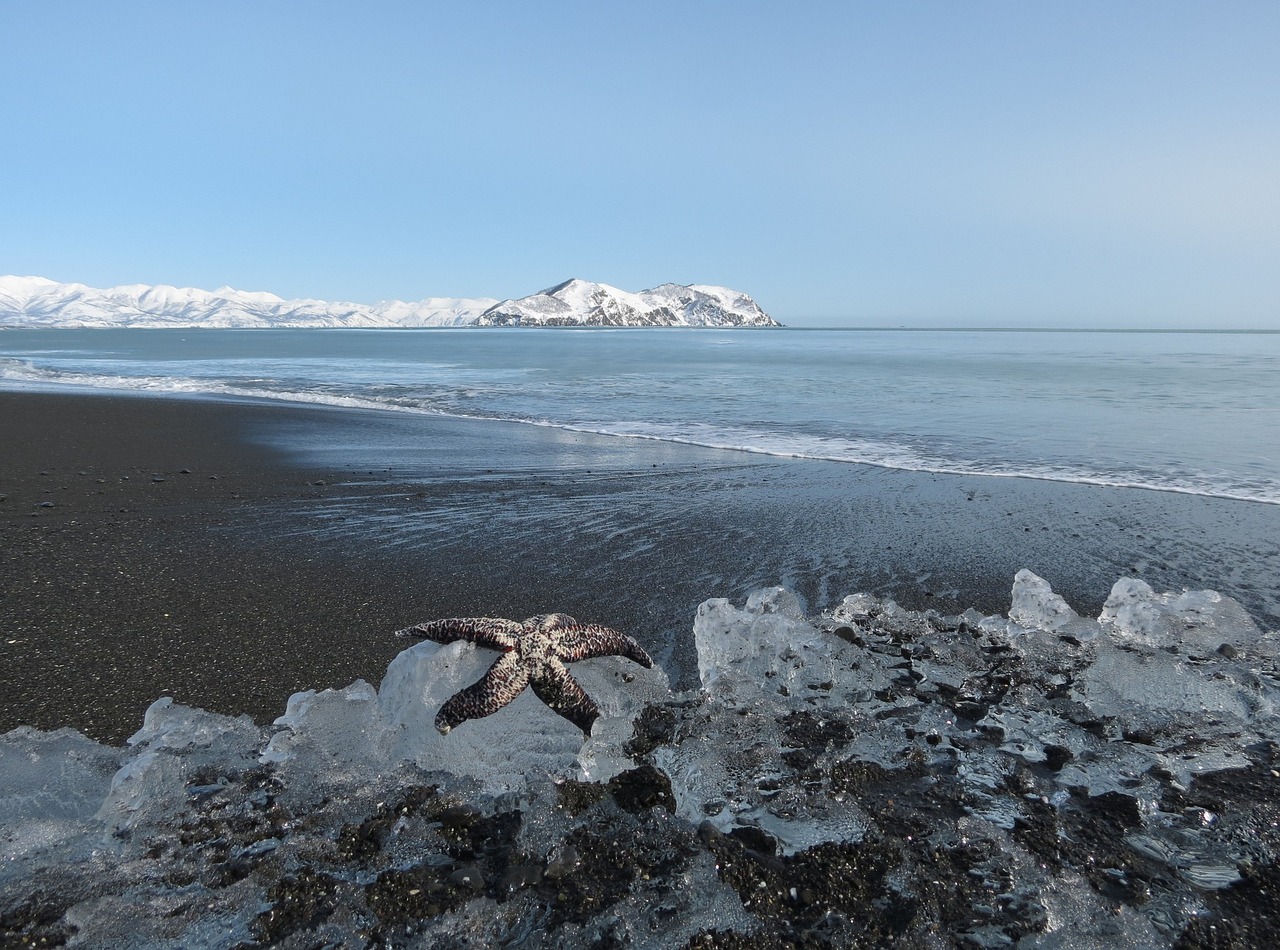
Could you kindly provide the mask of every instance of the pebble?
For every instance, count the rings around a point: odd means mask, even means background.
[[[511,865],[503,873],[500,880],[500,890],[507,893],[511,893],[540,883],[543,877],[543,869],[536,865]]]
[[[455,887],[465,887],[475,890],[482,890],[485,885],[484,877],[476,865],[466,865],[459,868],[451,873],[447,879],[449,884]]]

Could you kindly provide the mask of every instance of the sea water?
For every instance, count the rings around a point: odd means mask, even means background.
[[[512,421],[613,435],[933,472],[1028,477],[1280,503],[1280,333],[916,330],[433,329],[429,330],[123,330],[16,330],[0,333],[0,387],[79,387],[245,396]]]

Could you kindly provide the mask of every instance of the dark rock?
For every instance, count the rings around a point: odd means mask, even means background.
[[[75,934],[76,928],[64,921],[64,915],[68,909],[83,900],[83,895],[65,889],[48,891],[41,888],[15,907],[4,909],[0,914],[0,947],[63,947]]]
[[[846,625],[841,625],[829,631],[839,638],[855,646],[862,648],[866,647],[866,642],[853,627]]]
[[[730,830],[728,834],[752,851],[769,856],[776,856],[778,849],[777,840],[767,832],[755,826],[738,826]]]
[[[623,810],[637,814],[659,806],[672,814],[675,810],[675,800],[669,778],[659,769],[647,764],[636,769],[623,772],[608,783],[608,792]]]
[[[338,882],[332,876],[308,869],[281,879],[266,893],[271,906],[256,917],[252,930],[261,944],[276,944],[293,934],[313,928],[328,918],[337,906],[336,897]]]
[[[847,745],[853,737],[853,731],[849,724],[841,720],[833,718],[820,718],[809,712],[788,713],[779,723],[786,729],[786,739],[794,748],[823,751],[830,747],[841,747]]]
[[[1044,750],[1045,758],[1045,764],[1050,770],[1055,772],[1060,771],[1062,767],[1074,758],[1074,754],[1068,749],[1059,745],[1050,744],[1045,746]]]
[[[581,863],[581,858],[576,849],[570,846],[566,846],[555,859],[549,862],[544,871],[544,876],[548,879],[555,881],[574,873]]]
[[[675,711],[664,706],[648,705],[642,712],[635,722],[633,735],[624,748],[625,753],[634,758],[640,758],[647,755],[659,746],[673,742],[676,719]]]
[[[1280,866],[1270,863],[1262,866],[1249,868],[1243,878],[1222,890],[1212,892],[1205,897],[1210,912],[1196,915],[1174,944],[1180,950],[1197,950],[1207,948],[1273,948],[1280,933]]]

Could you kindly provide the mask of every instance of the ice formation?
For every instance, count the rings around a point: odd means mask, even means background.
[[[786,588],[758,590],[740,607],[720,598],[701,604],[693,624],[701,688],[673,695],[663,675],[611,657],[575,665],[575,674],[603,711],[589,740],[527,693],[499,714],[439,736],[431,722],[440,702],[481,675],[493,656],[467,643],[418,643],[393,660],[381,684],[296,694],[272,728],[158,699],[125,749],[103,746],[71,730],[14,729],[0,740],[0,944],[128,947],[302,945],[736,946],[806,940],[813,945],[1094,947],[1267,946],[1280,920],[1280,798],[1277,791],[1277,635],[1260,630],[1237,604],[1208,590],[1158,594],[1134,578],[1117,581],[1099,619],[1081,618],[1042,578],[1019,571],[1008,616],[922,614],[860,593],[815,616]]]

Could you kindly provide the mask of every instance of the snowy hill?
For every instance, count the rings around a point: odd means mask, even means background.
[[[688,326],[706,327],[778,326],[748,295],[728,288],[704,285],[678,285],[670,283],[634,294],[605,284],[572,279],[537,294],[496,304],[479,316],[478,324],[484,326]]]
[[[227,286],[214,291],[166,286],[126,285],[100,290],[76,283],[62,284],[40,277],[0,276],[0,327],[39,328],[104,327],[211,328],[316,327],[369,328],[488,326],[777,326],[748,295],[722,287],[668,284],[634,294],[603,284],[572,280],[526,298],[499,302],[494,298],[429,298],[415,302],[391,301],[370,305],[312,300],[286,300],[272,293],[238,291]]]
[[[306,327],[344,327],[351,328],[464,326],[474,324],[479,314],[496,302],[495,298],[429,298],[416,302],[389,301],[373,305],[306,300],[287,300],[270,293],[240,291],[227,287],[212,291],[166,286],[126,285],[100,290],[76,283],[62,284],[40,277],[0,276],[0,327],[198,327],[221,328]]]

